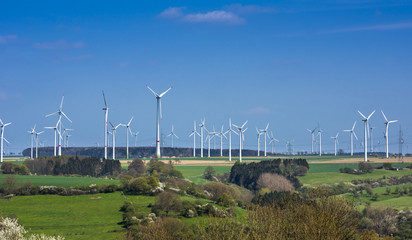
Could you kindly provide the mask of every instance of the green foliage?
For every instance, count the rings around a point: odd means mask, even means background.
[[[132,176],[135,177],[140,176],[145,174],[146,168],[144,163],[141,159],[137,158],[132,161],[132,162],[128,167],[128,169],[129,173],[132,169],[135,174]]]
[[[374,169],[373,165],[371,163],[365,162],[359,162],[358,166],[360,174],[361,173],[372,173]]]
[[[220,206],[228,207],[236,205],[236,203],[231,195],[227,193],[223,193],[217,200],[217,204],[222,205]]]
[[[24,163],[32,173],[47,175],[75,174],[79,174],[79,175],[96,177],[101,176],[111,176],[118,175],[121,170],[121,166],[119,161],[115,160],[100,160],[99,158],[91,157],[85,157],[59,156],[53,157],[43,157],[32,160],[26,160]]]
[[[16,176],[14,175],[7,175],[5,179],[3,180],[2,184],[4,193],[7,194],[14,194],[16,193],[19,186],[18,180]]]
[[[148,165],[148,167],[147,171],[148,171],[150,175],[157,177],[157,174],[159,174],[158,177],[162,181],[167,179],[168,177],[183,178],[183,174],[181,172],[174,168],[173,164],[171,164],[171,160],[169,164],[165,164],[165,163],[156,159],[151,159]]]
[[[167,217],[168,216],[170,211],[171,212],[180,213],[183,209],[183,205],[182,201],[178,196],[176,193],[169,191],[165,191],[157,195],[155,204],[153,205],[152,210],[157,216],[163,215],[163,211]]]
[[[305,172],[304,168],[309,169],[309,165],[305,159],[284,159],[283,161],[280,159],[271,160],[258,162],[254,162],[247,164],[240,163],[236,162],[233,166],[230,173],[229,182],[234,183],[238,185],[246,188],[250,190],[258,190],[257,181],[260,176],[264,173],[273,173],[285,176],[293,185],[295,188],[299,188],[301,185],[299,181],[296,177],[299,173],[299,176]]]
[[[392,169],[392,163],[383,163],[382,167],[387,170],[390,169]]]
[[[233,199],[240,200],[240,192],[237,188],[218,182],[208,182],[208,183],[204,185],[205,190],[209,192],[211,194],[211,198],[212,200],[217,202],[219,198],[220,198],[225,194],[230,195]]]
[[[26,175],[30,175],[30,172],[28,168],[24,165],[11,163],[10,162],[6,162],[1,165],[1,169],[3,174],[11,174]]]
[[[157,187],[159,182],[158,179],[152,176],[147,176],[143,177],[140,177],[130,180],[126,187],[126,191],[130,194],[148,194],[152,192],[150,191]]]
[[[211,166],[207,166],[204,171],[203,176],[204,178],[208,180],[212,180],[212,179],[216,174],[216,170]]]

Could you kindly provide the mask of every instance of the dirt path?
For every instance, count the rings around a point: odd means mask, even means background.
[[[364,160],[364,158],[347,158],[345,159],[340,159],[324,161],[312,161],[309,163],[356,163],[360,162]],[[388,159],[384,158],[368,158],[369,162],[374,163],[400,163],[399,159],[397,158],[390,158]],[[412,163],[412,157],[404,157],[403,162],[408,163]]]

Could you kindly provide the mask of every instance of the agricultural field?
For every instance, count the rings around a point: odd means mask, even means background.
[[[49,186],[51,185],[59,187],[69,187],[84,186],[88,186],[92,184],[100,185],[107,184],[113,184],[120,185],[120,181],[113,179],[96,178],[90,177],[78,177],[56,176],[30,175],[16,175],[20,183],[28,182],[28,181],[32,182],[35,186]],[[4,180],[7,175],[5,174],[0,174],[0,187],[3,180]]]

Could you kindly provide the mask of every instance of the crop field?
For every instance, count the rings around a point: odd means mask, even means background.
[[[92,184],[100,185],[107,184],[115,184],[120,185],[120,181],[113,179],[114,180],[101,178],[83,177],[77,177],[55,176],[31,175],[16,175],[20,183],[23,183],[28,181],[32,182],[35,186],[49,186],[51,185],[59,187],[67,187],[84,186],[88,186]],[[0,187],[3,180],[4,180],[7,175],[5,174],[0,174]]]

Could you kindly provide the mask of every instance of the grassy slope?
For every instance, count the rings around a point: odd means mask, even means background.
[[[207,166],[186,166],[176,165],[175,168],[180,171],[181,171],[184,177],[187,178],[197,184],[205,183],[207,182],[202,176]],[[216,171],[216,173],[221,174],[225,173],[226,172],[230,172],[231,166],[213,166],[213,167]]]
[[[60,235],[66,237],[66,239],[112,239],[121,238],[123,233],[119,232],[113,232],[114,230],[121,231],[122,227],[116,223],[122,221],[121,212],[119,212],[120,207],[123,203],[123,197],[118,191],[117,193],[92,195],[70,196],[47,195],[25,196],[14,197],[9,201],[0,198],[0,212],[4,215],[15,215],[20,219],[20,223],[31,233],[44,233],[50,235]],[[99,195],[101,199],[90,199]]]
[[[113,180],[101,178],[83,177],[76,177],[54,176],[30,175],[16,175],[20,183],[31,181],[34,185],[41,186],[48,185],[46,186],[52,185],[60,187],[83,186],[87,186],[91,184],[103,185],[104,184],[115,184],[120,185],[120,182],[117,180]],[[6,178],[7,174],[0,174],[0,187],[2,181]]]

